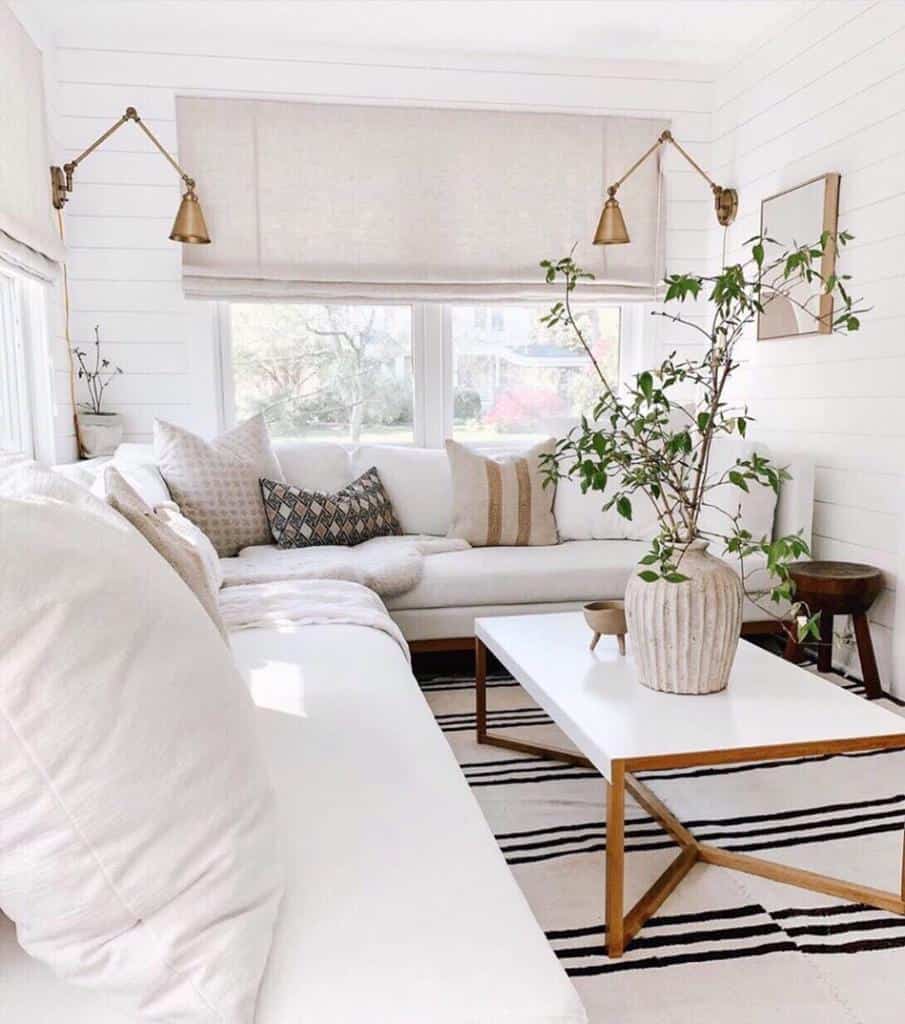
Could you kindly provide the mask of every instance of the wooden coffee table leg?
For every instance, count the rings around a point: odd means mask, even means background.
[[[487,728],[486,681],[486,669],[487,663],[486,648],[480,639],[475,638],[475,683],[476,705],[476,737],[478,744],[485,741]]]
[[[818,648],[818,671],[822,673],[832,672],[833,634],[833,616],[823,611],[820,618],[820,640]]]
[[[607,786],[606,843],[606,878],[605,905],[607,953],[610,958],[622,957],[624,949],[624,815],[625,795],[623,765],[618,761],[612,764],[611,777]]]
[[[864,612],[859,612],[852,615],[862,675],[868,697],[872,699],[883,696],[868,620]]]

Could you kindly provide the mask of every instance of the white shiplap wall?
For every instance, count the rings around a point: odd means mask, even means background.
[[[62,164],[104,129],[129,105],[134,105],[168,148],[176,149],[174,102],[176,94],[250,95],[310,101],[398,103],[610,113],[672,120],[673,131],[705,167],[710,161],[712,74],[697,67],[631,62],[526,61],[513,58],[409,58],[398,55],[297,56],[283,51],[242,57],[226,52],[170,52],[157,41],[151,53],[132,42],[130,52],[87,48],[81,40],[62,40],[56,48],[59,105],[55,113],[56,157]],[[206,433],[218,428],[215,321],[208,304],[186,302],[181,295],[179,246],[166,239],[179,196],[177,177],[134,126],[127,125],[77,171],[75,193],[66,210],[74,340],[88,342],[98,322],[111,354],[128,372],[110,393],[111,403],[126,416],[128,440],[147,440],[156,415]],[[667,157],[667,258],[671,265],[693,270],[705,267],[710,199],[706,186],[671,152]],[[64,347],[57,352],[57,391],[63,403],[68,385]]]
[[[872,629],[884,682],[893,681],[894,648],[905,643],[905,622],[896,629],[895,594],[899,565],[898,545],[905,434],[905,310],[901,299],[905,288],[905,4],[897,0],[818,4],[749,53],[716,83],[713,156],[715,177],[740,189],[742,206],[728,237],[729,260],[741,255],[740,243],[758,231],[761,198],[829,171],[842,172],[839,225],[856,236],[839,261],[839,270],[853,275],[855,290],[873,306],[858,334],[746,343],[742,394],[757,420],[756,434],[768,442],[807,451],[816,458],[815,557],[868,562],[885,570],[888,587],[871,612]],[[839,646],[836,661],[859,667],[849,647]],[[718,254],[723,234],[713,231],[711,253]],[[904,676],[896,681],[899,692],[905,692]]]

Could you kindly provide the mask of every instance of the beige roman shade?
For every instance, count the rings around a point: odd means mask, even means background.
[[[51,197],[45,121],[42,56],[23,27],[6,4],[0,4],[0,169],[0,258],[42,278],[50,278],[55,270],[55,261],[62,259],[63,249],[54,225]]]
[[[543,258],[560,258],[579,242],[576,258],[598,276],[585,295],[649,298],[662,275],[660,174],[656,160],[649,161],[620,189],[619,198],[633,233],[631,246],[594,247],[590,244],[609,182],[624,172],[668,124],[664,121],[545,113],[301,103],[185,97],[176,99],[180,159],[197,180],[213,244],[183,249],[184,287],[188,296],[207,298],[478,301],[549,298],[538,263]]]

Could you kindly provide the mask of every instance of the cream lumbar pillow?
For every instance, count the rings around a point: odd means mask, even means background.
[[[253,705],[226,646],[190,591],[137,532],[110,508],[106,519],[91,507],[44,496],[0,498],[0,544],[4,553],[0,587],[0,738],[3,783],[0,792],[0,909],[14,921],[22,948],[74,983],[101,990],[140,1020],[251,1024],[283,888],[275,809],[256,734]]]
[[[154,453],[161,473],[174,500],[183,514],[200,528],[212,542],[219,555],[232,558],[243,547],[273,543],[259,485],[262,476],[283,483],[284,476],[272,448],[264,417],[258,414],[210,442],[180,427],[158,420],[154,423]]]
[[[467,540],[472,546],[531,545],[552,545],[558,542],[553,506],[555,486],[545,487],[541,457],[554,452],[556,443],[552,438],[516,455],[499,458],[488,457],[448,439],[446,445],[452,476],[453,504],[452,523],[448,536]]]
[[[128,520],[177,573],[193,592],[222,635],[226,638],[227,632],[219,611],[217,595],[223,578],[219,559],[210,542],[200,530],[179,513],[178,509],[170,504],[152,510],[116,468],[108,465],[104,474],[104,484],[108,503]]]

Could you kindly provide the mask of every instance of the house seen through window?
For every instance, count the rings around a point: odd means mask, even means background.
[[[472,444],[507,444],[561,432],[591,409],[600,386],[586,353],[566,330],[551,331],[539,322],[547,307],[540,304],[449,305],[439,315],[425,316],[420,305],[233,304],[228,308],[234,413],[237,420],[262,411],[274,436],[297,436],[315,440],[442,446],[444,434]],[[619,383],[621,311],[618,306],[577,305],[576,318],[609,380]],[[444,428],[427,431],[417,422],[419,405],[440,400],[448,411]],[[429,352],[444,352],[444,358],[429,358]]]

